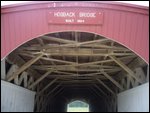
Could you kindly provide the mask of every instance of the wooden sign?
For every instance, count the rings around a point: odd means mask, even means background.
[[[61,8],[63,9],[56,9],[49,11],[48,12],[48,22],[51,24],[86,24],[101,25],[103,22],[103,13],[100,11],[93,10],[83,9],[79,10],[81,9],[76,10],[78,9],[70,9],[72,8],[67,9]]]

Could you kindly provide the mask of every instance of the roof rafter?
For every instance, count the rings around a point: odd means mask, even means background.
[[[132,77],[138,81],[140,83],[142,83],[142,81],[137,77],[136,76],[132,70],[122,62],[117,58],[114,56],[109,56],[113,61],[114,59],[114,63],[115,62],[121,67],[128,73],[127,76],[129,73],[130,77]]]
[[[42,54],[40,54],[38,55],[27,62],[21,67],[11,76],[6,80],[9,81],[10,81],[17,77],[19,74],[28,68],[34,63],[38,60],[44,55]]]

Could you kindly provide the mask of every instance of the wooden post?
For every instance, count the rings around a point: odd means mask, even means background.
[[[149,82],[149,64],[147,67],[147,74],[146,81]]]
[[[1,79],[5,80],[6,78],[6,70],[5,61],[5,57],[1,62]]]

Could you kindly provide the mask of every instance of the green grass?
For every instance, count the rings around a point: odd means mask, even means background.
[[[89,108],[87,107],[68,107],[67,113],[68,112],[89,112]]]

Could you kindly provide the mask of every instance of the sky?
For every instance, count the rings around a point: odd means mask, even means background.
[[[134,4],[144,6],[148,6],[149,8],[149,1],[117,1],[115,2],[120,2]],[[1,6],[13,4],[23,3],[30,2],[32,1],[1,1]]]

